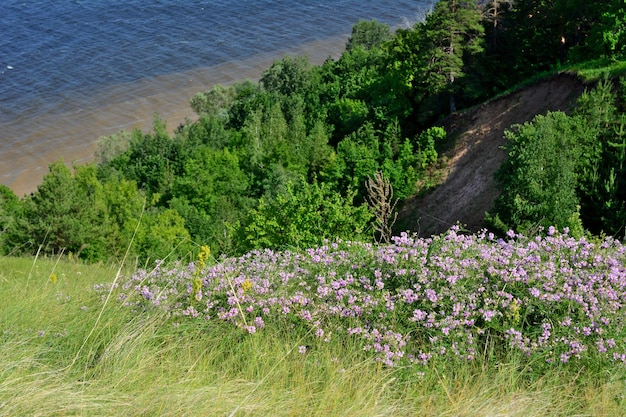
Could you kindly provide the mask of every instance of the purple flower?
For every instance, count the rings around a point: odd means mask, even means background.
[[[428,315],[427,313],[419,309],[417,309],[413,311],[413,320],[416,321],[421,321],[426,319]]]
[[[435,291],[431,289],[427,289],[425,292],[426,296],[430,301],[434,303],[437,302],[438,298],[436,293]]]

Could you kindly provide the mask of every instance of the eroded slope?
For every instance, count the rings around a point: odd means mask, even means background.
[[[484,213],[490,210],[499,193],[493,175],[507,156],[502,148],[505,143],[503,132],[514,124],[519,124],[532,120],[534,116],[551,111],[570,111],[586,87],[574,75],[560,74],[553,77],[447,118],[443,123],[449,136],[457,137],[454,147],[442,157],[442,163],[445,168],[441,184],[424,195],[407,201],[400,210],[398,224],[423,236],[440,233],[458,222],[464,225],[469,231],[477,231],[484,227]]]

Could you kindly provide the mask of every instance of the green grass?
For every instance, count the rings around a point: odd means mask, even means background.
[[[530,77],[487,100],[487,102],[510,95],[526,87],[536,84],[541,81],[555,76],[560,73],[570,73],[576,75],[584,84],[592,84],[605,78],[607,75],[612,78],[622,76],[626,74],[626,61],[603,59],[585,61],[556,67],[550,70],[540,72]]]
[[[85,265],[55,259],[0,258],[0,416],[281,416],[570,416],[575,415],[614,416],[625,415],[624,384],[625,373],[598,369],[558,369],[544,376],[535,376],[525,363],[514,358],[497,366],[477,361],[472,364],[439,364],[421,376],[409,368],[391,369],[374,362],[355,343],[339,340],[312,345],[304,355],[298,352],[304,335],[271,326],[253,335],[219,323],[199,325],[189,321],[177,326],[161,312],[133,313],[112,299],[106,303],[92,289],[94,285],[114,281],[117,273],[116,265]]]
[[[600,59],[592,61],[588,61],[571,65],[566,68],[567,71],[571,71],[575,73],[586,83],[591,83],[599,81],[606,77],[607,75],[612,78],[622,76],[626,74],[626,61]]]

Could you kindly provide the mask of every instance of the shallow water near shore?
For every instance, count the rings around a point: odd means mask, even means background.
[[[257,80],[273,61],[285,55],[307,55],[312,63],[320,64],[329,56],[336,57],[340,55],[348,35],[302,45],[296,48],[259,55],[244,60],[232,61],[206,68],[200,68],[179,73],[140,79],[136,82],[113,85],[95,92],[93,96],[82,97],[80,93],[74,97],[70,96],[46,113],[34,117],[24,114],[11,121],[0,124],[3,139],[0,145],[0,183],[7,185],[20,197],[33,191],[48,171],[49,164],[60,159],[68,163],[86,163],[92,161],[98,137],[115,134],[121,130],[130,131],[137,128],[147,131],[151,129],[155,113],[165,121],[171,132],[187,119],[193,120],[197,117],[189,105],[191,97],[197,92],[207,90],[218,84],[226,85],[245,79]]]
[[[195,118],[188,102],[196,92],[208,90],[218,83],[225,84],[247,79],[257,80],[273,61],[287,54],[308,55],[312,63],[320,64],[329,56],[337,57],[343,49],[352,25],[361,19],[376,19],[395,27],[408,25],[420,19],[433,1],[387,0],[379,1],[337,0],[320,3],[312,0],[291,1],[283,0],[211,0],[157,0],[148,3],[137,0],[82,0],[36,1],[5,0],[0,7],[0,159],[0,183],[9,186],[19,197],[34,191],[53,161],[63,158],[67,162],[85,163],[92,160],[97,139],[123,130],[150,129],[155,112],[166,121],[171,131],[187,118]]]

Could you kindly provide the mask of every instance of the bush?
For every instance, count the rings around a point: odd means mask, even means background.
[[[540,226],[547,227],[551,225],[561,228],[569,226],[569,219],[578,211],[579,201],[577,193],[578,179],[577,169],[580,165],[582,153],[582,139],[585,135],[585,126],[580,118],[568,116],[561,112],[554,112],[537,116],[531,122],[516,126],[511,130],[506,131],[508,157],[496,174],[503,191],[496,201],[494,210],[496,215],[491,218],[491,226],[498,226],[498,222],[493,220],[498,216],[501,231],[511,228],[524,232]]]
[[[285,249],[291,247],[304,248],[322,244],[326,239],[339,238],[354,240],[372,239],[367,234],[367,225],[372,216],[366,205],[353,206],[354,193],[350,192],[346,198],[331,189],[327,184],[315,182],[311,185],[303,181],[297,184],[289,183],[285,192],[272,199],[262,197],[258,206],[252,213],[244,231],[245,235],[243,239],[250,249],[268,248],[273,249]]]
[[[203,270],[182,264],[171,269],[157,268],[151,272],[141,271],[121,285],[120,298],[129,306],[142,309],[157,308],[167,310],[175,322],[193,320],[200,326],[212,326],[215,320],[237,326],[245,333],[256,333],[273,324],[308,336],[303,345],[339,338],[358,344],[374,358],[390,366],[412,364],[422,368],[440,362],[473,362],[480,356],[487,364],[518,358],[541,373],[573,362],[576,371],[585,364],[607,366],[626,363],[625,320],[621,307],[626,301],[626,250],[619,242],[611,239],[596,242],[573,238],[550,227],[546,237],[529,238],[510,232],[505,240],[496,238],[491,234],[461,235],[455,227],[446,234],[426,239],[415,239],[405,234],[394,238],[394,244],[380,246],[353,242],[338,242],[300,252],[255,251],[238,258],[228,258]]]

